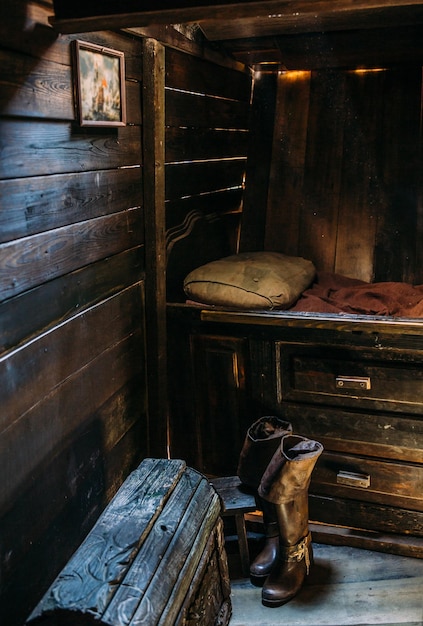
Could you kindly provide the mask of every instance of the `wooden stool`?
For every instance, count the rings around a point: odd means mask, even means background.
[[[244,513],[256,511],[256,502],[253,494],[245,492],[240,488],[241,482],[238,476],[225,477],[215,478],[210,481],[220,498],[222,507],[221,515],[224,517],[234,516],[236,526],[241,564],[242,575],[249,577],[249,550],[248,546]]]

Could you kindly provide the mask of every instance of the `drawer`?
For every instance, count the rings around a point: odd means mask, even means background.
[[[311,492],[321,494],[394,506],[402,507],[418,511],[423,511],[423,465],[391,462],[328,452],[324,452],[315,467],[312,476]]]
[[[423,409],[423,362],[421,353],[416,352],[400,353],[389,351],[369,350],[327,346],[309,346],[280,342],[276,342],[276,366],[279,401],[293,401],[377,410],[416,413],[421,413]]]
[[[404,415],[389,413],[378,413],[360,412],[332,407],[285,403],[282,410],[284,418],[292,423],[294,431],[312,439],[316,439],[322,443],[326,451],[332,451],[368,457],[375,457],[402,462],[423,464],[423,421],[420,416]]]

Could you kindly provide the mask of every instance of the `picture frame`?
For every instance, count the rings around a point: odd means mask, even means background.
[[[75,97],[78,121],[80,126],[103,127],[117,127],[126,125],[125,61],[123,52],[108,48],[99,45],[77,40],[74,43],[75,89]]]

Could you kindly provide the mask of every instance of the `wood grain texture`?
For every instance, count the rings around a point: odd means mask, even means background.
[[[419,68],[410,66],[406,71],[388,68],[367,72],[325,70],[311,73],[308,95],[305,89],[307,74],[291,72],[281,75],[276,118],[273,158],[266,223],[267,234],[266,247],[311,258],[319,271],[334,271],[368,281],[396,280],[420,284],[421,277],[416,255],[420,249],[416,243],[421,227],[420,207],[418,199],[418,174],[420,170],[418,118],[417,110],[420,105],[421,75]]]
[[[0,293],[3,299],[9,298],[57,277],[73,271],[85,265],[134,247],[144,241],[143,211],[139,209],[132,209],[125,212],[97,218],[35,235],[29,238],[18,239],[1,245],[0,286]]]
[[[230,100],[202,95],[195,93],[184,92],[184,93],[174,90],[168,87],[165,94],[166,108],[166,124],[170,126],[183,126],[201,128],[249,129],[249,103],[245,101]]]
[[[305,201],[303,193],[307,144],[308,113],[310,96],[310,72],[279,74],[277,81],[277,98],[275,114],[275,123],[272,148],[272,155],[265,226],[265,249],[278,251],[295,256],[299,254],[302,246],[300,237],[301,217]],[[285,237],[282,233],[289,233],[289,237]]]
[[[3,409],[0,421],[0,432],[9,427],[12,423],[62,382],[103,352],[109,346],[115,346],[121,339],[129,336],[138,328],[142,321],[142,314],[139,308],[142,296],[140,286],[136,285],[93,306],[89,310],[78,313],[65,322],[56,326],[1,358],[0,365],[2,372],[1,400]],[[61,363],[60,368],[50,367],[54,362]],[[16,398],[17,383],[21,391]]]
[[[225,67],[212,65],[207,60],[188,55],[176,50],[168,49],[166,56],[166,87],[174,89],[182,89],[190,92],[245,102],[249,102],[251,90],[251,78],[249,74]]]
[[[166,167],[166,200],[177,200],[183,197],[213,192],[225,189],[242,188],[242,184],[246,163],[246,158],[241,158],[237,159],[232,159],[206,162],[168,164]]]
[[[266,209],[270,187],[269,182],[272,158],[272,147],[275,122],[276,96],[276,90],[277,80],[275,74],[265,74],[256,76],[254,84],[252,109],[251,114],[251,128],[249,136],[248,155],[246,171],[246,180],[243,204],[242,226],[240,234],[240,242],[239,246],[240,252],[260,250],[264,249],[264,240],[266,224]]]
[[[248,137],[248,133],[243,131],[219,129],[183,128],[168,128],[166,131],[166,162],[182,161],[185,162],[194,161],[245,157],[247,153]]]
[[[0,316],[2,320],[2,328],[0,354],[22,343],[30,337],[70,318],[77,312],[86,309],[100,301],[137,282],[145,277],[144,268],[144,247],[137,247],[93,264],[39,286],[0,303]],[[47,299],[49,307],[43,306]],[[31,315],[27,314],[31,309]]]
[[[208,579],[205,575],[206,565],[214,570],[214,588],[220,591],[213,615],[209,605],[207,613],[213,621],[223,605],[230,605],[227,566],[222,582],[220,582],[219,557],[225,570],[226,556],[221,542],[217,544],[216,530],[221,532],[221,524],[218,520],[220,506],[217,494],[202,475],[186,467],[184,461],[147,458],[128,477],[79,548],[59,575],[29,618],[28,623],[66,623],[66,618],[78,616],[89,623],[93,620],[101,624],[135,624],[147,621],[151,624],[183,624],[198,593],[201,601],[207,591],[201,587]],[[204,623],[198,613],[194,623]],[[189,589],[192,596],[191,604],[187,602]]]
[[[140,167],[110,170],[82,172],[78,174],[70,173],[56,176],[53,184],[46,189],[45,178],[41,176],[9,179],[0,181],[0,200],[2,208],[0,219],[0,243],[24,237],[48,230],[122,211],[129,208],[142,205],[142,171]]]
[[[0,120],[0,131],[3,147],[0,157],[0,177],[4,179],[31,176],[42,176],[47,173],[56,174],[93,170],[100,170],[124,166],[138,166],[141,161],[141,144],[140,129],[136,127],[121,127],[111,132],[107,129],[96,129],[78,128],[68,122],[45,122],[27,119],[18,121],[6,120],[4,118]]]
[[[4,378],[0,433],[1,465],[6,476],[0,498],[0,572],[0,623],[20,626],[28,614],[131,469],[148,453],[146,390],[144,283],[145,279],[142,171],[141,42],[131,35],[107,31],[60,36],[47,22],[53,11],[50,0],[30,2],[5,0],[0,7],[1,51],[0,229],[1,285],[0,289],[1,363]],[[125,52],[128,126],[117,131],[103,128],[85,132],[74,121],[72,40],[80,39]]]
[[[356,624],[402,626],[420,626],[422,614],[421,591],[423,580],[423,561],[413,558],[380,553],[346,546],[328,545],[316,540],[313,547],[315,564],[301,592],[295,599],[284,606],[284,620],[292,626],[301,626],[305,624],[319,624],[323,626],[352,626]],[[279,618],[262,606],[260,598],[261,590],[251,586],[248,580],[239,579],[232,582],[233,608],[231,626],[277,626]]]

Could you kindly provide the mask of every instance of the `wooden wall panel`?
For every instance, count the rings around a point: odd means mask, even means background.
[[[280,75],[277,112],[275,122],[274,148],[266,222],[266,248],[303,256],[312,260],[320,271],[336,272],[367,281],[402,281],[418,284],[423,282],[421,259],[422,212],[421,205],[421,66],[395,67],[371,71],[339,70],[311,71],[308,94],[305,80],[290,81],[291,72]],[[247,184],[254,184],[254,176]]]
[[[5,477],[0,496],[0,623],[19,626],[132,468],[149,452],[146,370],[146,318],[144,290],[146,280],[142,140],[142,43],[129,34],[105,32],[60,37],[47,22],[53,11],[51,1],[4,0],[0,8],[3,30],[0,45],[0,328],[1,411],[0,416],[0,465]],[[72,40],[81,39],[125,52],[128,125],[120,128],[82,128],[77,124],[73,93]]]
[[[0,155],[0,178],[11,178],[11,172],[17,173],[16,177],[41,176],[47,171],[52,174],[114,168],[125,166],[135,166],[140,164],[140,127],[122,127],[115,130],[76,128],[72,123],[48,122],[40,122],[26,119],[17,121],[5,120],[0,121],[0,133],[4,147]]]
[[[421,239],[421,196],[423,187],[421,174],[422,168],[421,158],[422,152],[421,114],[422,104],[422,66],[411,66],[391,70],[385,80],[385,89],[381,96],[381,114],[384,130],[380,148],[384,156],[382,173],[385,186],[385,206],[379,217],[375,255],[375,280],[383,279],[388,274],[392,280],[405,280],[409,282],[423,283],[423,267],[419,260],[422,248]]]
[[[2,326],[0,353],[20,344],[36,333],[45,330],[104,299],[137,282],[144,273],[144,249],[140,246],[86,266],[31,289],[13,298],[0,302],[0,315]],[[47,300],[49,307],[44,306]]]
[[[74,172],[56,176],[54,180],[55,184],[46,189],[44,176],[37,176],[29,178],[14,178],[0,181],[1,210],[0,215],[0,243],[20,238],[67,225],[123,211],[132,205],[137,198],[139,206],[142,202],[142,169],[138,167],[120,169],[82,172],[77,178]]]
[[[240,72],[239,70],[213,64],[206,60],[193,56],[187,55],[179,51],[168,49],[166,55],[166,88],[185,90],[192,93],[211,95],[236,101],[249,102],[251,90],[251,77],[248,71]]]
[[[0,289],[4,298],[9,298],[33,287],[79,268],[87,264],[136,246],[143,238],[142,209],[129,209],[123,213],[102,217],[29,237],[0,245],[1,258],[0,269]]]
[[[332,72],[316,73],[311,76],[307,142],[307,149],[305,157],[304,182],[304,201],[301,208],[300,243],[302,255],[312,260],[317,267],[333,271],[335,266],[335,250],[334,243],[336,242],[338,209],[341,186],[341,172],[339,166],[342,162],[343,148],[343,135],[345,108],[345,80],[342,73]]]
[[[309,72],[290,72],[278,74],[276,111],[269,185],[264,248],[270,250],[279,250],[290,255],[297,255],[299,250],[300,236],[301,211],[304,203],[303,194],[305,159],[307,144],[307,129],[308,111],[310,96],[310,80],[311,76]],[[288,238],[283,236],[285,232],[290,234]]]
[[[203,94],[181,92],[168,88],[166,92],[166,118],[168,126],[179,127],[190,127],[212,129],[216,128],[225,129],[240,129],[245,131],[249,126],[249,120],[250,108],[248,100],[242,101],[219,98]]]
[[[380,149],[383,144],[385,131],[381,111],[385,103],[380,95],[386,92],[386,72],[348,72],[345,77],[346,82],[344,144],[343,148],[344,154],[341,167],[342,183],[339,202],[338,223],[335,252],[335,272],[363,280],[372,280],[374,275],[374,254],[376,235],[379,221],[386,205],[386,182],[383,176],[383,162],[387,154]]]
[[[208,60],[168,48],[166,52],[166,167],[167,285],[168,300],[183,299],[183,279],[188,272],[200,265],[237,251],[243,186],[248,150],[251,77],[248,72],[230,67],[215,65]]]

